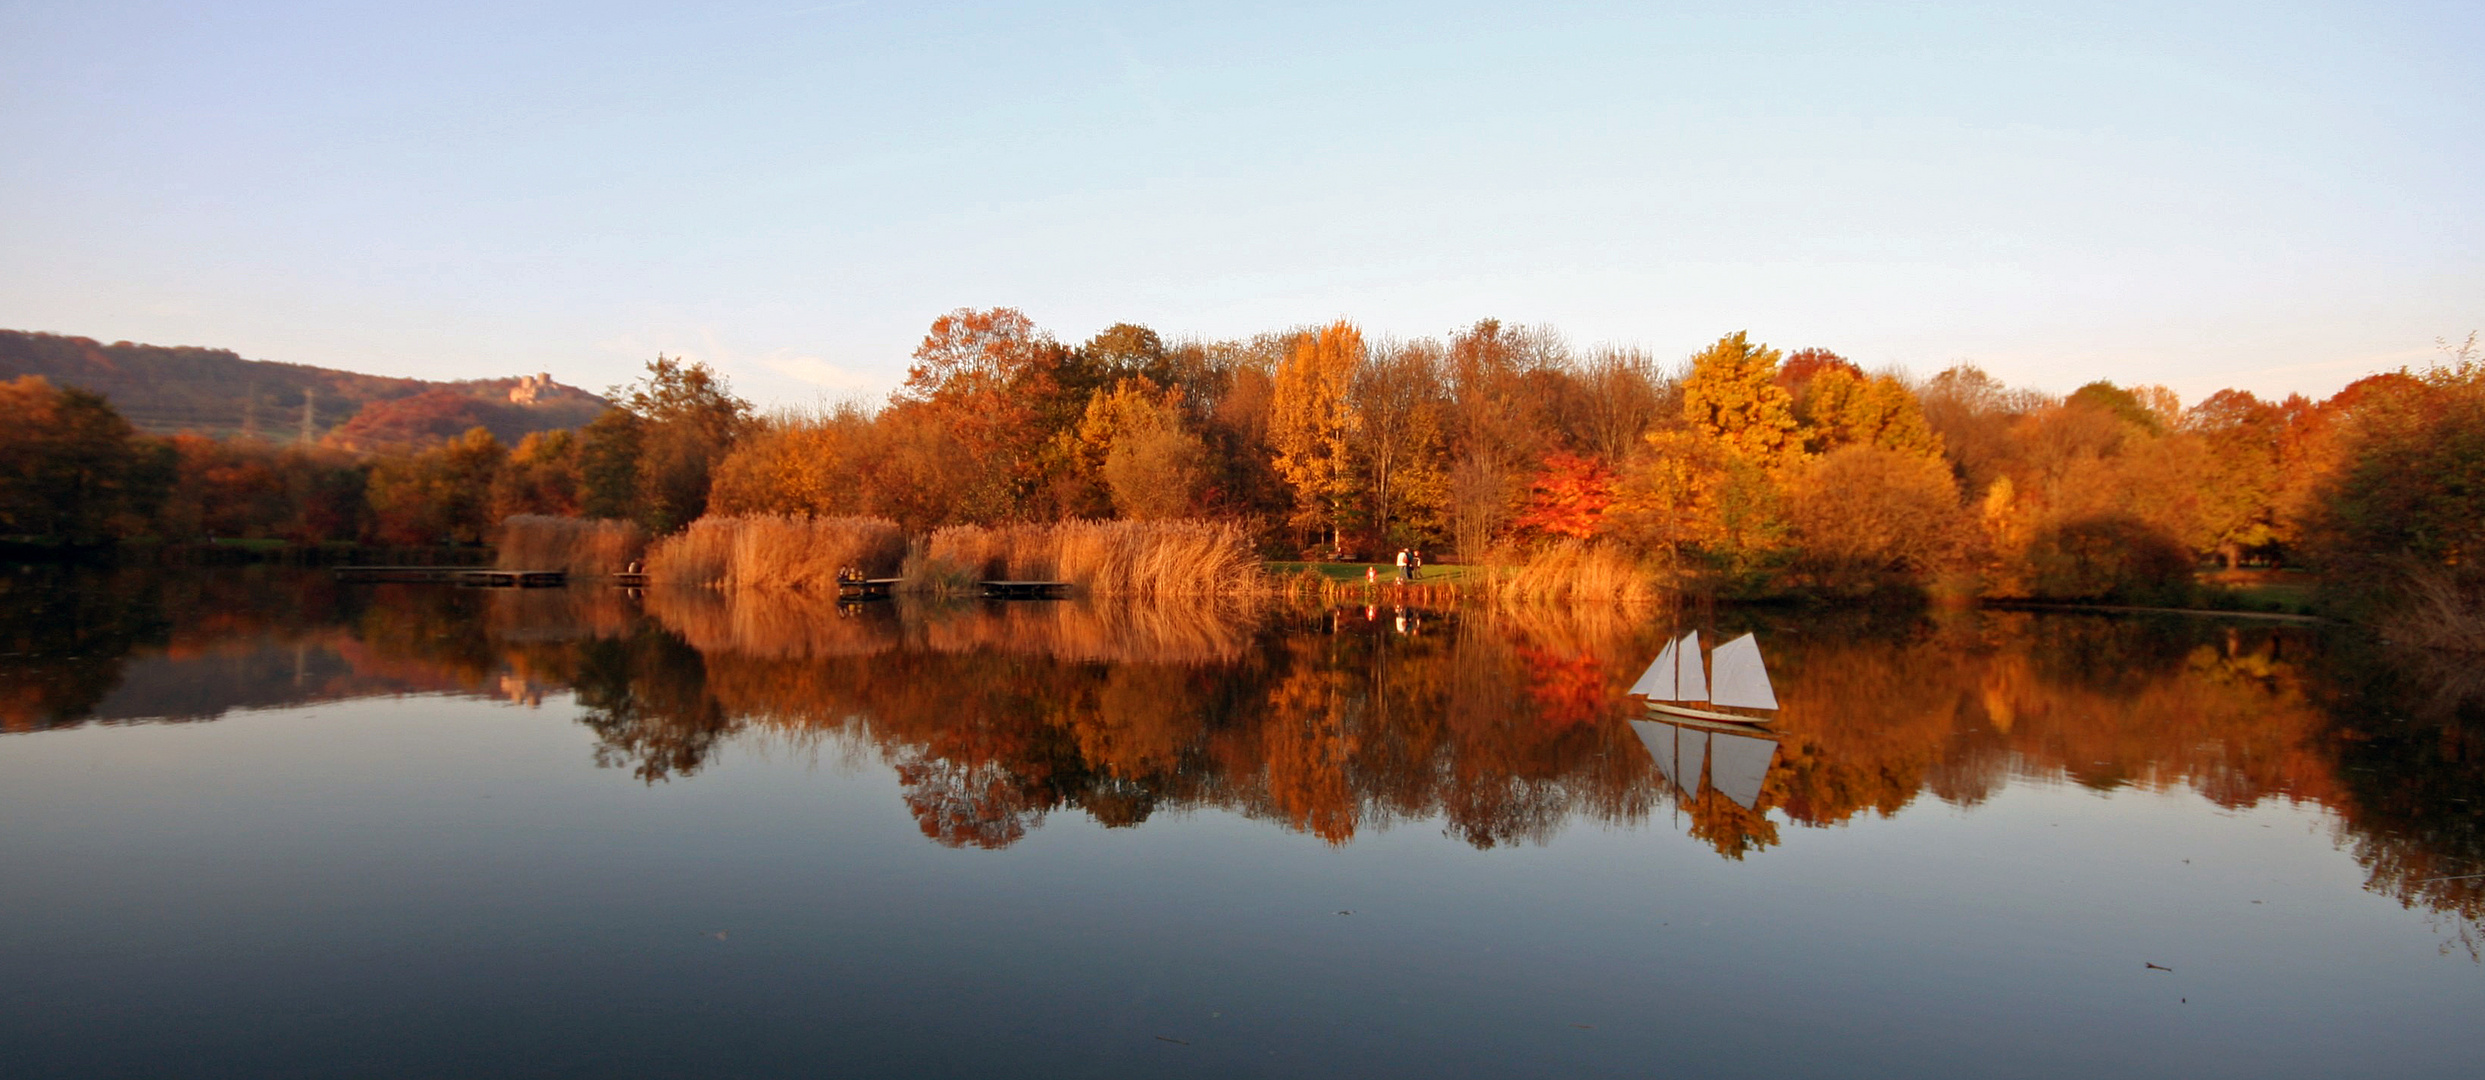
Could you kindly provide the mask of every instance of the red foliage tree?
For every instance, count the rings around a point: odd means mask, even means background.
[[[1614,501],[1614,473],[1601,459],[1558,451],[1545,456],[1542,467],[1531,483],[1528,503],[1512,524],[1519,530],[1548,536],[1591,537],[1600,530],[1605,514]]]

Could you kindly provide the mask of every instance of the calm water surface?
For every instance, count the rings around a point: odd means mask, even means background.
[[[333,584],[316,574],[257,568],[180,573],[0,571],[0,1075],[35,1076],[1165,1076],[2474,1076],[2484,1043],[2485,693],[2477,676],[2338,632],[2289,625],[1990,613],[1241,610],[1050,603],[936,608],[580,590],[512,592]],[[1758,633],[1784,709],[1754,797],[1621,695],[1670,633]]]

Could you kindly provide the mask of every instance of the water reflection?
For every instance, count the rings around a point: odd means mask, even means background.
[[[2485,825],[2473,800],[2485,781],[2485,687],[2470,669],[2390,653],[2355,636],[2293,626],[1982,612],[1898,618],[1855,613],[1727,613],[1675,620],[1601,608],[1458,612],[1068,603],[921,605],[600,590],[477,591],[425,586],[337,586],[321,576],[263,568],[207,573],[19,571],[0,580],[0,727],[22,734],[101,721],[206,720],[234,710],[383,694],[456,693],[531,703],[573,692],[598,762],[655,783],[691,779],[741,737],[860,748],[894,770],[923,835],[946,846],[1006,848],[1058,811],[1078,810],[1107,826],[1135,826],[1168,809],[1221,808],[1336,844],[1405,821],[1430,821],[1477,848],[1543,841],[1567,822],[1671,822],[1730,859],[1779,845],[1782,831],[1892,814],[1924,797],[1971,808],[2013,782],[2192,791],[2226,808],[2276,799],[2326,806],[2373,889],[2450,920],[2464,949],[2485,906]],[[1688,628],[1763,636],[1782,710],[1759,738],[1658,721],[1622,691],[1669,636]]]

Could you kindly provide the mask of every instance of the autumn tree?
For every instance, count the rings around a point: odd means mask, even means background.
[[[1941,445],[1965,491],[1980,497],[2002,474],[2013,452],[2010,432],[2020,417],[2048,403],[2042,395],[2008,388],[1982,370],[1969,364],[1949,368],[1926,381],[1918,395],[1928,426],[1941,440]]]
[[[2215,549],[2229,570],[2239,567],[2245,549],[2263,547],[2279,540],[2278,500],[2285,421],[2280,409],[2243,390],[2224,390],[2210,396],[2185,415],[2184,432],[2205,441],[2205,461],[2196,482],[2204,544]]]
[[[1909,453],[1939,457],[1944,446],[1939,435],[1932,429],[1914,392],[1896,375],[1862,376],[1844,368],[1829,368],[1807,384],[1807,396],[1800,412],[1807,429],[1806,447],[1816,453],[1848,445],[1874,446]]]
[[[102,396],[74,388],[56,388],[41,376],[28,375],[0,384],[0,464],[0,535],[46,536],[84,545],[141,532],[171,480],[171,455],[163,444],[141,438]]]
[[[1145,377],[1132,377],[1093,397],[1075,434],[1081,460],[1108,496],[1111,509],[1127,519],[1162,519],[1189,515],[1205,478],[1207,448],[1186,422],[1180,391],[1161,389]]]
[[[1641,437],[1664,417],[1681,412],[1679,400],[1668,401],[1680,388],[1662,375],[1653,359],[1645,351],[1633,348],[1605,347],[1591,351],[1580,366],[1580,443],[1606,462],[1620,462],[1641,448]]]
[[[1513,522],[1514,529],[1543,536],[1585,539],[1597,535],[1604,527],[1604,517],[1614,500],[1615,476],[1603,461],[1593,457],[1558,451],[1548,454],[1530,483],[1528,500]]]
[[[1274,375],[1269,435],[1275,467],[1294,491],[1296,506],[1293,520],[1298,528],[1328,530],[1330,551],[1338,551],[1346,513],[1358,488],[1352,449],[1362,421],[1355,408],[1352,387],[1366,353],[1359,330],[1342,320],[1314,333],[1302,334]]]
[[[1368,361],[1355,372],[1350,388],[1353,411],[1359,419],[1354,438],[1367,475],[1373,538],[1384,547],[1412,540],[1407,527],[1429,525],[1446,493],[1446,478],[1440,466],[1444,405],[1441,350],[1435,343],[1421,342],[1388,344],[1372,350]]]
[[[1667,566],[1681,569],[1695,552],[1727,544],[1729,535],[1728,508],[1737,498],[1728,491],[1733,462],[1722,444],[1690,430],[1658,430],[1645,435],[1646,450],[1618,480],[1609,519],[1616,535],[1640,549],[1662,556]]]
[[[1568,352],[1560,339],[1549,331],[1521,329],[1487,318],[1452,336],[1448,346],[1446,367],[1452,389],[1449,439],[1453,455],[1447,478],[1447,515],[1454,543],[1464,558],[1480,557],[1507,523],[1523,498],[1526,475],[1559,438],[1561,425],[1555,422],[1562,395],[1548,392],[1562,387]]]
[[[716,468],[710,499],[710,512],[728,515],[779,514],[835,516],[865,513],[871,493],[864,482],[873,436],[874,418],[857,405],[845,404],[808,415],[785,413],[758,421]]]
[[[1063,366],[1061,381],[1066,394],[1082,402],[1093,393],[1129,379],[1142,378],[1159,387],[1176,387],[1175,362],[1164,340],[1152,329],[1132,323],[1117,323],[1101,331],[1070,352]]]
[[[749,422],[751,404],[732,395],[724,378],[702,363],[660,356],[647,365],[647,375],[612,394],[618,408],[638,418],[637,503],[638,520],[652,533],[666,533],[681,527],[705,513],[714,466],[723,459]]]
[[[1615,513],[1622,532],[1679,563],[1696,552],[1707,567],[1748,586],[1780,554],[1788,534],[1780,472],[1802,458],[1789,393],[1775,382],[1779,354],[1737,331],[1695,356],[1683,381],[1682,429],[1651,431],[1645,439],[1648,448],[1620,483]]]
[[[892,409],[924,411],[946,428],[961,445],[974,467],[955,512],[962,520],[995,521],[1019,514],[1045,469],[1043,449],[1052,432],[1072,422],[1086,395],[1066,393],[1061,379],[1067,352],[1022,313],[1010,308],[960,309],[937,318],[915,351],[907,379],[892,397]]]
[[[574,431],[558,430],[526,434],[512,451],[492,486],[490,518],[495,521],[517,514],[575,516],[580,509],[579,440]]]
[[[1806,464],[1796,481],[1789,515],[1807,564],[1827,584],[1842,591],[1868,589],[1881,582],[1923,578],[1945,567],[1965,546],[1968,524],[1951,472],[1940,457],[1864,443],[1850,443]]]
[[[1748,342],[1746,332],[1736,331],[1694,356],[1683,386],[1683,416],[1693,430],[1718,441],[1729,454],[1764,467],[1774,467],[1801,449],[1792,436],[1797,426],[1789,393],[1776,384],[1779,351]]]
[[[2317,533],[2319,550],[2336,569],[2371,580],[2396,575],[2403,566],[2437,567],[2474,565],[2485,551],[2485,359],[2471,351],[2454,353],[2449,363],[2366,389],[2342,422],[2339,470],[2325,487]]]
[[[490,495],[495,478],[508,452],[487,429],[477,427],[456,439],[416,454],[381,459],[372,472],[368,496],[382,541],[401,544],[481,543],[492,526]]]

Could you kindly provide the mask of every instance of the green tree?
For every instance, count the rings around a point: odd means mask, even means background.
[[[644,419],[639,477],[642,491],[642,524],[654,533],[671,532],[705,513],[713,467],[724,458],[749,421],[751,404],[731,394],[725,380],[701,362],[684,363],[659,356],[623,401],[625,408]]]
[[[622,408],[611,408],[602,413],[582,429],[579,441],[579,475],[581,511],[587,517],[641,520],[640,459],[644,424],[638,416]]]

